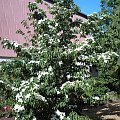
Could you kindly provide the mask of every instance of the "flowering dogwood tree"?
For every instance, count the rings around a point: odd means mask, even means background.
[[[17,57],[13,59],[7,61],[2,64],[1,71],[3,77],[1,77],[2,81],[0,84],[4,84],[6,89],[11,93],[9,99],[13,108],[14,113],[15,111],[16,120],[55,120],[72,119],[70,114],[76,115],[80,115],[80,113],[85,101],[83,100],[95,102],[98,101],[103,100],[108,89],[104,85],[101,81],[96,78],[92,78],[90,74],[90,66],[97,63],[100,66],[106,66],[112,58],[116,58],[118,56],[115,52],[107,51],[101,52],[102,48],[95,40],[95,38],[91,37],[80,44],[72,43],[71,39],[77,40],[76,34],[80,34],[85,35],[89,34],[89,31],[86,31],[85,26],[89,23],[83,23],[80,19],[73,20],[72,17],[79,12],[79,8],[74,4],[73,0],[55,0],[53,5],[49,9],[50,13],[54,16],[52,20],[48,19],[45,13],[42,9],[38,8],[37,3],[43,4],[41,0],[37,0],[36,2],[29,2],[28,9],[29,7],[30,12],[28,15],[28,19],[30,20],[30,24],[34,29],[34,33],[30,39],[28,43],[24,43],[23,45],[19,44],[15,41],[11,43],[7,38],[2,41],[3,47],[14,50],[16,53]],[[23,24],[26,28],[26,21],[23,21]],[[22,31],[18,31],[18,32],[22,34]],[[75,114],[73,112],[77,112]],[[76,118],[80,119],[79,117]]]

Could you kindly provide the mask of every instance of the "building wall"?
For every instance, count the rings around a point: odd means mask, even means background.
[[[25,31],[24,27],[21,25],[21,21],[27,18],[28,9],[27,7],[27,3],[30,2],[35,1],[33,0],[0,0],[0,37],[3,38],[7,38],[11,40],[12,41],[17,41],[18,43],[22,43],[26,41],[21,35],[17,34],[16,33],[17,30],[20,29],[24,31]],[[0,46],[0,57],[15,57],[15,53],[11,50],[9,50],[3,49],[1,45]],[[46,11],[46,13],[48,17],[48,18],[52,19],[52,15],[50,14],[49,13],[46,5],[44,4],[40,4],[39,7]],[[84,21],[86,21],[86,16],[83,16],[85,15],[81,13],[77,15],[75,15],[74,14],[73,19],[79,18],[83,20]],[[45,0],[44,3],[46,3],[50,5],[52,4],[51,0]],[[82,37],[81,42],[83,39]],[[79,35],[78,36],[79,38]]]

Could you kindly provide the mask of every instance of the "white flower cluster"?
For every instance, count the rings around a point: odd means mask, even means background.
[[[60,86],[61,91],[66,85],[68,85],[72,86],[76,83],[68,81],[64,83],[63,83],[61,87]]]
[[[41,62],[39,61],[30,60],[32,61],[28,62],[28,64],[34,64],[32,63],[38,64]]]
[[[54,26],[50,25],[48,25],[49,28],[53,30],[56,29]]]
[[[59,61],[59,65],[62,65],[64,63],[61,61]]]
[[[14,108],[12,109],[16,111],[14,112],[19,112],[25,110],[24,106],[18,105],[20,104],[15,104]]]
[[[97,58],[98,60],[103,59],[104,63],[106,63],[110,60],[112,56],[117,56],[118,58],[119,55],[117,53],[108,51],[109,52],[102,53],[98,55],[97,54]]]
[[[7,38],[2,39],[5,41],[9,41],[9,39]]]
[[[80,62],[75,62],[75,65],[79,66],[83,64]]]
[[[60,95],[60,92],[55,86],[55,89],[58,95],[59,93]]]
[[[68,80],[71,78],[71,75],[69,74],[66,76]]]
[[[66,54],[70,54],[75,51],[72,49],[68,49],[64,51],[63,54],[68,55]]]
[[[81,59],[84,60],[90,59],[89,58],[89,54],[88,56],[86,55],[81,55]]]
[[[21,45],[16,42],[17,41],[12,41],[14,42],[11,42],[11,46],[12,44],[16,49],[19,45]]]
[[[33,77],[28,81],[24,81],[26,80],[21,81],[21,83],[19,87],[17,88],[13,86],[12,89],[13,91],[18,92],[16,95],[16,103],[14,107],[15,112],[19,112],[24,110],[24,104],[26,104],[29,100],[30,98],[34,96],[35,98],[40,100],[44,102],[47,102],[47,100],[45,99],[46,98],[36,92],[39,88],[39,86],[36,82],[36,80],[35,82]]]
[[[100,18],[101,20],[105,20],[107,16],[106,14],[102,14]]]
[[[55,27],[59,26],[57,25],[59,24],[55,22]]]
[[[0,82],[0,83],[4,83],[1,79]]]
[[[47,102],[46,98],[41,95],[37,93],[34,93],[36,99],[46,102]]]
[[[34,84],[33,78],[31,78],[30,81],[23,81],[25,80],[21,81],[20,87],[19,85],[19,88],[13,87],[12,88],[13,91],[21,91],[17,93],[16,96],[16,101],[19,103],[23,103],[24,102],[25,104],[26,100],[28,100],[34,92],[36,90],[39,88],[39,84],[38,86],[35,82]]]
[[[57,110],[56,113],[60,118],[60,120],[63,120],[65,116],[65,113],[63,112],[59,112],[61,111]]]
[[[4,43],[3,46],[9,45],[9,44],[14,47],[17,48],[20,44],[17,43],[17,41],[10,42],[9,39],[5,38],[4,40],[3,38]]]
[[[37,75],[38,75],[38,79],[39,79],[43,76],[49,75],[53,75],[53,70],[52,66],[49,66],[48,69],[48,71],[39,71]]]
[[[50,38],[49,41],[49,42],[51,45],[54,41],[54,39]]]
[[[91,98],[95,100],[100,100],[100,97],[96,96]]]
[[[77,48],[73,51],[81,51],[82,50],[86,47],[90,47],[90,45],[89,45],[87,40],[86,40],[79,45],[81,46]]]
[[[49,19],[45,18],[40,20],[39,19],[38,24],[40,24],[46,21],[47,20]]]
[[[37,120],[35,116],[32,120]]]
[[[4,38],[3,40],[4,42],[3,46],[9,45],[8,44],[9,39],[8,38]]]
[[[96,12],[92,12],[94,13],[87,15],[89,16],[93,16],[97,14]]]
[[[39,79],[43,76],[45,76],[49,74],[49,72],[43,71],[39,71],[38,74],[38,79]]]

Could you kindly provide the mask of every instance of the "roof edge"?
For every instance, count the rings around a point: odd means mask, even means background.
[[[77,15],[84,17],[86,19],[88,19],[88,16],[85,14],[81,12],[78,12]],[[53,4],[53,0],[43,0],[52,4]]]
[[[17,57],[5,56],[0,56],[0,59],[8,59],[15,58]]]

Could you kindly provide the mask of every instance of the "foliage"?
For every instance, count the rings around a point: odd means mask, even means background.
[[[65,0],[55,0],[53,6],[49,7],[49,11],[54,16],[52,20],[48,19],[45,12],[41,9],[37,7],[37,3],[44,4],[42,1],[37,0],[37,2],[29,2],[28,7],[30,12],[28,15],[28,17],[30,24],[34,29],[34,33],[27,43],[21,45],[16,42],[11,42],[7,39],[2,40],[3,47],[14,50],[16,53],[17,57],[13,59],[7,61],[1,65],[1,73],[2,75],[0,79],[2,80],[5,86],[6,90],[10,91],[10,96],[6,95],[6,101],[11,98],[11,105],[16,116],[16,120],[56,120],[70,119],[71,114],[73,114],[73,117],[78,116],[77,119],[82,119],[79,115],[81,114],[81,110],[84,105],[85,100],[91,104],[98,103],[105,100],[106,94],[109,90],[106,85],[106,84],[110,83],[110,77],[106,75],[109,70],[113,64],[116,64],[116,59],[118,58],[118,54],[114,51],[107,49],[108,48],[103,49],[103,45],[101,41],[105,41],[101,26],[103,22],[101,23],[100,21],[96,22],[98,19],[96,15],[90,17],[87,22],[83,23],[80,19],[73,20],[72,17],[79,12],[79,8],[74,4],[73,0],[63,1]],[[80,34],[83,36],[92,33],[93,37],[88,38],[80,44],[72,43],[70,39],[78,40],[76,34]],[[93,65],[97,65],[99,72],[99,77],[92,77],[90,74],[90,67]],[[22,23],[26,28],[26,19]],[[24,35],[22,31],[19,30],[18,33]],[[95,22],[91,20],[95,18]],[[96,27],[97,24],[101,27]],[[105,75],[102,73],[106,71]]]
[[[120,83],[120,75],[119,77],[120,71],[120,62],[119,64],[120,59],[119,55],[120,55],[120,20],[120,10],[119,12],[120,6],[120,1],[118,0],[101,0],[101,10],[98,14],[94,13],[93,15],[89,16],[89,21],[88,21],[90,25],[90,31],[92,35],[96,40],[97,41],[96,43],[100,45],[103,49],[99,52],[103,52],[110,51],[114,52],[118,54],[118,57],[112,60],[111,63],[109,63],[105,69],[101,69],[101,67],[100,66],[101,72],[100,77],[104,77],[104,79],[108,79],[107,87],[109,87],[111,91],[115,91],[119,93],[120,93],[119,89]]]

